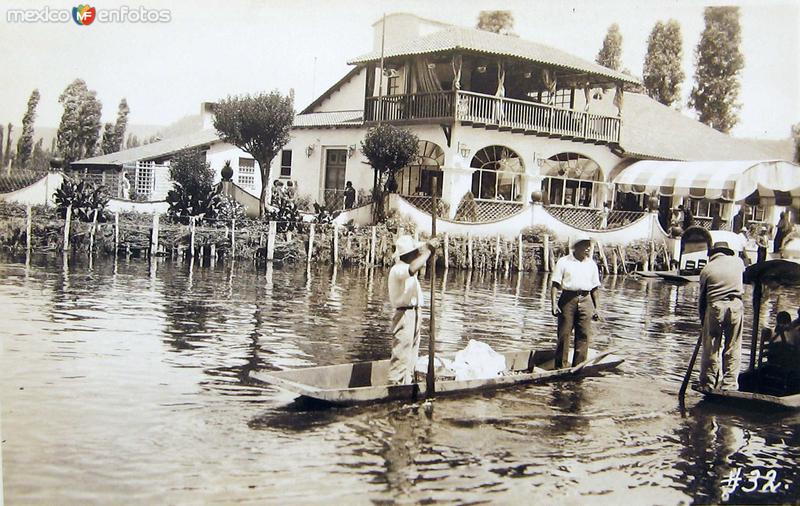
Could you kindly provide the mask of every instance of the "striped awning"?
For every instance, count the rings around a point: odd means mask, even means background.
[[[690,162],[668,161],[639,161],[622,170],[613,180],[619,191],[626,192],[651,194],[655,193],[664,196],[688,196],[697,198],[718,199],[736,202],[748,198],[763,199],[762,204],[776,203],[776,198],[783,193],[800,196],[800,165],[783,161],[698,161]]]

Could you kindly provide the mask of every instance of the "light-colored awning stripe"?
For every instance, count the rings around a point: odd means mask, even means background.
[[[734,201],[743,200],[758,190],[765,199],[775,201],[772,191],[796,193],[800,198],[800,166],[791,162],[779,161],[709,161],[687,162],[663,161],[639,161],[621,171],[613,181],[619,191],[650,194],[654,193],[667,196],[690,196],[698,198],[719,199]]]

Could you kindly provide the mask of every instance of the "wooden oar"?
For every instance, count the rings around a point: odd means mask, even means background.
[[[682,402],[684,398],[685,394],[696,360],[700,346],[702,342],[702,332],[698,338],[686,373],[679,391],[678,396],[680,401]]]
[[[435,394],[435,367],[434,363],[435,357],[435,296],[436,274],[436,260],[437,254],[435,249],[433,250],[431,264],[431,283],[429,330],[428,362],[426,380],[426,398],[432,398]],[[431,215],[432,219],[431,230],[431,238],[436,236],[437,199],[436,194],[438,186],[435,174],[432,179],[433,188],[431,201],[432,205]]]
[[[587,366],[597,363],[601,360],[607,356],[613,354],[618,350],[608,350],[597,355],[578,364],[570,369],[570,374],[576,374],[578,373]]]

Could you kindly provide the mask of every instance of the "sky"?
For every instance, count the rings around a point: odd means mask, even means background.
[[[285,94],[294,88],[298,112],[348,72],[347,61],[372,50],[372,26],[384,13],[407,12],[443,22],[473,27],[481,10],[511,10],[515,20],[514,31],[523,38],[556,47],[593,62],[609,26],[618,22],[623,38],[622,65],[641,77],[648,36],[657,20],[677,19],[681,26],[684,46],[683,67],[687,77],[682,87],[684,108],[693,82],[695,49],[704,26],[702,8],[713,3],[690,0],[590,0],[572,1],[534,0],[482,1],[470,0],[265,0],[186,1],[140,0],[109,0],[91,5],[99,10],[118,9],[123,6],[150,11],[168,10],[169,21],[154,23],[93,23],[83,27],[76,23],[8,22],[8,9],[70,10],[78,4],[60,1],[0,0],[0,122],[20,125],[31,91],[37,87],[41,94],[36,125],[57,127],[63,110],[57,98],[73,79],[83,78],[103,103],[103,122],[114,122],[120,98],[126,98],[130,108],[129,124],[167,125],[187,115],[198,113],[202,101],[214,101],[227,96],[277,89]],[[789,138],[791,125],[800,121],[800,0],[727,1],[740,7],[745,67],[740,78],[740,123],[731,131],[734,136],[772,139]]]

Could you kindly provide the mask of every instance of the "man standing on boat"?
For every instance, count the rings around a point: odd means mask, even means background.
[[[592,321],[599,319],[597,308],[597,293],[600,286],[599,271],[597,265],[590,256],[591,239],[588,235],[582,234],[575,238],[572,248],[572,253],[559,259],[556,265],[552,280],[551,293],[551,302],[552,314],[558,318],[558,339],[555,357],[555,368],[562,368],[568,360],[571,335],[574,328],[575,338],[575,349],[572,363],[573,367],[585,361],[588,355],[589,342],[593,334]],[[556,304],[556,292],[561,289],[561,294]]]
[[[434,238],[426,243],[417,243],[410,235],[402,235],[395,242],[395,263],[389,272],[388,283],[389,298],[394,309],[394,313],[391,324],[392,328],[393,340],[388,382],[392,384],[412,384],[420,340],[420,307],[423,303],[423,293],[416,274],[424,267],[431,254],[438,245],[438,239]]]
[[[709,261],[700,273],[699,313],[702,324],[702,354],[700,370],[700,389],[738,390],[738,378],[740,363],[743,316],[743,274],[745,267],[742,259],[735,255],[727,242],[722,241],[714,244],[709,251]],[[720,377],[720,353],[722,357],[722,374]]]

